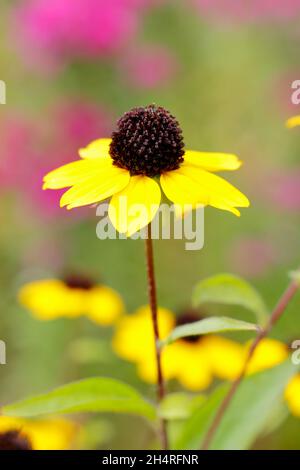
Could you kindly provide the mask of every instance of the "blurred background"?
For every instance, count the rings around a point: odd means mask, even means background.
[[[7,104],[0,106],[0,338],[7,344],[7,365],[0,365],[1,381],[1,404],[91,375],[105,375],[119,378],[138,387],[152,397],[155,389],[139,382],[134,366],[117,358],[111,348],[112,328],[93,324],[85,317],[40,322],[18,304],[18,291],[23,284],[36,279],[59,278],[64,272],[83,273],[115,289],[123,298],[128,314],[147,302],[144,250],[142,241],[123,240],[101,241],[97,239],[95,207],[68,212],[59,208],[59,191],[41,191],[42,177],[47,171],[77,158],[77,150],[96,138],[109,136],[117,118],[131,107],[156,103],[170,110],[178,119],[184,132],[186,147],[202,150],[235,153],[245,162],[240,171],[227,177],[250,198],[252,208],[243,210],[240,220],[228,213],[208,208],[205,212],[205,245],[202,251],[185,251],[183,241],[156,241],[155,246],[159,304],[177,312],[189,306],[193,287],[202,278],[220,272],[232,272],[244,277],[258,288],[271,308],[287,283],[287,273],[298,266],[300,259],[300,160],[300,133],[298,129],[287,130],[283,124],[288,117],[299,113],[299,108],[291,102],[291,83],[299,77],[300,0],[169,0],[1,0],[0,78],[7,86]],[[107,417],[82,418],[84,434],[76,445],[82,448],[145,448],[153,438],[152,430],[139,418]],[[259,448],[300,449],[300,419],[290,416],[283,425],[254,445]],[[287,343],[300,336],[299,298],[275,328],[272,336]],[[229,314],[251,321],[251,314],[241,310],[212,306],[204,313]],[[234,338],[244,341],[248,335],[242,334]],[[129,418],[132,432],[128,433]]]

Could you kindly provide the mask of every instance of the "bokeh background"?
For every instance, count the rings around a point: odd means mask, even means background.
[[[180,121],[188,148],[235,153],[245,162],[242,169],[230,178],[251,199],[251,208],[243,210],[240,220],[228,213],[210,209],[205,210],[205,245],[202,251],[186,251],[182,241],[155,241],[159,304],[177,312],[189,306],[193,287],[201,278],[220,272],[232,272],[243,276],[258,288],[271,308],[287,283],[287,273],[298,266],[300,258],[300,162],[300,131],[285,129],[284,120],[300,111],[291,102],[291,82],[299,78],[300,0],[241,0],[237,2],[233,0],[1,0],[0,78],[7,84],[7,105],[0,105],[0,338],[7,343],[7,365],[0,365],[1,380],[0,397],[2,403],[40,392],[72,380],[94,375],[106,375],[121,378],[153,396],[154,389],[140,382],[133,366],[118,359],[111,349],[112,328],[101,328],[82,318],[42,322],[33,318],[16,300],[21,285],[34,279],[59,276],[66,271],[87,273],[117,290],[122,296],[129,313],[147,301],[143,242],[127,240],[99,241],[95,234],[97,220],[94,208],[68,212],[58,207],[59,193],[41,191],[42,174],[57,166],[77,158],[77,150],[95,138],[109,135],[118,116],[134,106],[156,103],[169,109]],[[153,433],[140,418],[109,417],[82,418],[84,430],[77,445],[81,448],[143,448],[150,445]],[[300,419],[290,416],[284,424],[255,445],[259,448],[299,449]],[[287,343],[300,336],[299,298],[291,306],[271,335]],[[252,321],[247,311],[219,307],[207,307],[207,313],[225,313]],[[234,336],[242,341],[247,335]]]

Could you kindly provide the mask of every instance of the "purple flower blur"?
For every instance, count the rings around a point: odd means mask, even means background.
[[[18,34],[28,51],[34,49],[36,57],[39,49],[41,58],[45,53],[60,61],[77,57],[84,57],[91,58],[105,56],[119,52],[130,40],[137,31],[140,16],[145,7],[149,6],[151,2],[143,0],[75,0],[31,0],[22,2],[15,12]]]
[[[241,275],[248,278],[256,278],[265,276],[268,272],[276,263],[278,254],[270,239],[265,239],[257,237],[246,237],[239,240],[235,240],[230,250],[229,249],[228,261],[231,265],[231,269]]]
[[[40,126],[38,120],[31,121],[19,116],[10,116],[3,125],[3,139],[1,145],[0,178],[1,192],[12,192],[21,196],[22,206],[30,209],[45,217],[61,215],[67,216],[68,212],[59,210],[60,191],[55,192],[43,191],[41,185],[43,175],[62,162],[67,163],[73,160],[80,146],[84,146],[93,139],[106,136],[111,130],[108,114],[92,104],[77,102],[66,102],[53,110],[50,121],[56,124],[51,128]],[[86,215],[87,211],[82,210],[82,214]]]
[[[269,176],[270,185],[265,189],[267,199],[269,200],[273,207],[277,208],[277,210],[287,212],[293,212],[298,213],[300,209],[300,187],[299,183],[300,179],[300,168],[298,167],[293,169],[285,169],[274,171]]]
[[[168,48],[160,46],[143,46],[130,51],[121,62],[121,67],[124,69],[126,78],[133,87],[137,87],[141,89],[151,89],[160,86],[168,85],[173,77],[178,67],[178,65],[174,56]]]

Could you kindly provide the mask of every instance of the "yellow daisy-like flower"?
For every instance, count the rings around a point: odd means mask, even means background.
[[[70,421],[62,419],[55,419],[31,420],[8,417],[0,417],[0,450],[66,450],[71,448],[78,430],[78,426]]]
[[[300,115],[297,115],[290,118],[286,121],[286,127],[290,129],[294,128],[295,127],[300,126]]]
[[[160,205],[162,189],[169,200],[179,207],[187,205],[193,207],[208,205],[240,215],[237,207],[249,207],[249,201],[239,190],[214,173],[220,171],[233,171],[240,167],[241,163],[235,155],[220,153],[199,152],[184,149],[182,132],[176,119],[163,108],[151,105],[143,108],[135,108],[124,114],[118,122],[117,128],[110,138],[96,140],[85,148],[79,150],[80,160],[65,165],[47,174],[44,178],[44,189],[53,189],[70,188],[63,195],[60,202],[61,207],[65,206],[69,209],[101,202],[110,197],[109,216],[115,228],[120,232],[130,236],[150,223],[154,217]]]
[[[236,360],[240,364],[238,351],[241,352],[242,347],[230,340],[215,335],[195,336],[181,339],[163,348],[162,355],[162,368],[165,379],[176,379],[186,388],[193,391],[206,389],[211,383],[216,374],[220,358],[222,358],[223,369],[228,369]],[[122,317],[117,324],[116,332],[113,339],[113,349],[119,356],[136,364],[138,374],[145,382],[155,383],[157,378],[157,370],[155,358],[155,343],[149,307],[141,307],[134,314]],[[158,308],[158,317],[160,338],[164,339],[175,326],[199,320],[198,316],[193,311],[186,312],[177,318],[172,312],[166,309]],[[227,366],[227,359],[231,362]]]
[[[206,335],[183,338],[163,348],[162,353],[162,369],[165,380],[175,379],[185,388],[191,391],[199,391],[208,388],[211,384],[214,378],[233,381],[238,377],[242,370],[246,360],[251,342],[242,344],[218,335]],[[113,348],[117,355],[135,364],[140,378],[149,383],[155,383],[157,379],[157,368],[155,358],[155,342],[149,306],[139,308],[133,315],[123,316],[117,324],[113,342]],[[247,376],[277,366],[288,358],[288,349],[285,344],[277,340],[265,338],[259,344],[248,366]],[[159,307],[158,312],[159,330],[161,339],[165,339],[175,326],[197,321],[199,317],[192,310],[177,317],[169,310]],[[300,373],[292,378],[286,387],[284,396],[291,413],[300,417]]]
[[[73,318],[81,315],[85,315],[97,324],[104,325],[112,325],[116,320],[124,311],[123,301],[118,293],[109,287],[99,284],[95,284],[87,278],[79,276],[72,276],[64,280],[56,279],[50,279],[34,281],[22,286],[18,295],[20,303],[30,311],[34,316],[40,320],[51,320],[60,317],[66,317]]]

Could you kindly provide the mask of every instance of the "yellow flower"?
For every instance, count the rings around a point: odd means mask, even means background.
[[[295,127],[300,126],[300,115],[297,115],[290,118],[286,121],[286,127],[290,129]]]
[[[71,448],[77,432],[78,427],[70,421],[62,419],[54,419],[32,420],[7,417],[0,417],[0,450],[19,450],[66,450]]]
[[[285,399],[292,414],[298,417],[300,417],[300,374],[296,374],[290,381],[285,390]]]
[[[214,173],[220,171],[231,171],[239,169],[241,163],[235,155],[220,153],[184,150],[182,132],[176,119],[165,109],[152,105],[142,108],[135,108],[123,116],[118,122],[117,128],[110,138],[96,140],[78,152],[81,159],[63,166],[47,174],[44,178],[44,189],[53,189],[70,188],[63,195],[60,202],[61,207],[65,206],[69,209],[101,202],[110,197],[109,214],[110,220],[118,231],[129,236],[147,225],[154,217],[160,205],[162,189],[169,200],[179,207],[188,205],[192,207],[208,205],[240,215],[237,207],[249,207],[249,201],[239,190]]]
[[[34,316],[40,320],[49,320],[61,317],[66,317],[73,318],[81,315],[85,315],[95,322],[101,325],[110,325],[124,312],[124,306],[122,300],[118,293],[109,287],[99,284],[93,284],[89,279],[76,276],[72,276],[64,280],[52,279],[40,280],[31,282],[21,287],[18,297],[21,304],[29,310]]]
[[[162,355],[162,368],[165,379],[177,379],[182,386],[193,391],[205,389],[210,385],[217,370],[218,358],[223,357],[223,367],[228,369],[227,360],[232,360],[231,365],[240,357],[237,353],[242,347],[227,339],[212,335],[197,337],[190,337],[179,340],[163,348]],[[145,382],[155,383],[157,374],[155,354],[153,327],[151,323],[151,316],[149,307],[141,307],[134,314],[125,316],[117,323],[116,332],[113,339],[113,349],[119,356],[136,364],[138,374]],[[188,312],[176,318],[172,312],[166,309],[158,308],[158,314],[159,328],[161,340],[165,338],[175,326],[193,321],[199,320],[199,316],[196,316],[194,312]]]
[[[183,338],[163,348],[162,353],[162,365],[163,375],[166,380],[175,379],[185,388],[192,391],[204,390],[210,386],[214,378],[233,381],[238,377],[242,370],[247,357],[251,342],[242,344],[217,335],[206,335]],[[113,348],[117,355],[135,364],[140,378],[149,383],[155,383],[157,379],[157,371],[155,357],[155,343],[149,306],[139,308],[134,314],[123,316],[116,325],[116,330],[113,340]],[[277,366],[288,358],[288,349],[285,344],[277,340],[265,338],[259,344],[248,366],[247,376]],[[162,308],[158,308],[158,314],[159,330],[161,339],[166,338],[176,325],[180,325],[199,320],[194,311],[184,313],[176,318],[172,311]],[[290,410],[293,414],[300,417],[300,373],[291,379],[285,390],[285,399]]]

